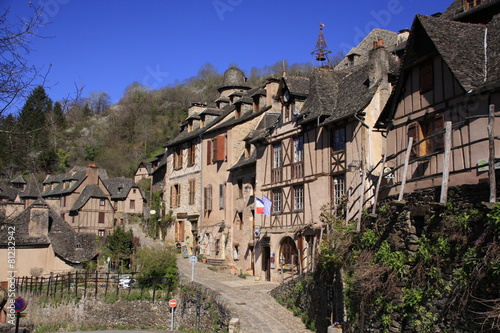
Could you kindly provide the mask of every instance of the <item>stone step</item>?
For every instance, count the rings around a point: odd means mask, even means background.
[[[207,259],[207,264],[212,266],[216,266],[220,267],[227,266],[225,260],[223,259]]]

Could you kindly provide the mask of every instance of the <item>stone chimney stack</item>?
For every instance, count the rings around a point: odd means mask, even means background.
[[[30,237],[47,237],[49,230],[49,213],[47,205],[34,205],[30,211],[30,217],[28,229],[28,233]]]
[[[89,164],[86,169],[87,179],[87,183],[90,184],[98,184],[98,169],[96,165],[94,164]]]

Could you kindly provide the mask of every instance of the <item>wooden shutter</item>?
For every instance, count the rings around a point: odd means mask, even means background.
[[[216,147],[215,160],[218,161],[224,161],[225,159],[225,136],[223,135],[219,135],[216,139]]]
[[[408,132],[407,134],[408,138],[413,137],[413,146],[411,150],[410,157],[414,158],[415,157],[419,156],[419,148],[416,144],[418,140],[418,123],[413,123],[408,126]]]
[[[442,113],[436,115],[434,121],[434,133],[436,134],[443,131],[444,129],[444,114]],[[440,133],[442,134],[437,135],[434,140],[434,150],[440,150],[444,149],[444,133]]]
[[[434,84],[433,65],[432,61],[428,61],[419,66],[419,84],[420,92],[423,93],[432,89],[433,89]]]
[[[207,165],[212,163],[212,150],[213,150],[212,146],[212,142],[211,140],[207,140]]]
[[[98,223],[105,223],[105,213],[103,212],[99,212]]]

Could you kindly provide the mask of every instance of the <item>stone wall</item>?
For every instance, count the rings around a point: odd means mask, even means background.
[[[113,302],[109,300],[86,298],[80,300],[58,301],[49,301],[37,299],[34,295],[28,298],[31,307],[27,311],[28,316],[22,319],[22,326],[48,327],[52,330],[62,329],[68,330],[115,329],[157,329],[161,330],[170,329],[171,325],[171,311],[166,298],[153,302],[149,300],[130,300],[120,299]],[[230,324],[232,313],[217,292],[181,278],[179,291],[174,297],[178,302],[174,315],[174,329],[195,330],[206,332],[217,332],[225,330],[231,331]]]

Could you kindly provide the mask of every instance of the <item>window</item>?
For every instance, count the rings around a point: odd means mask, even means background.
[[[436,114],[435,116],[421,121],[410,124],[407,131],[408,138],[413,136],[413,144],[410,155],[411,158],[428,155],[441,150],[444,148],[444,138],[443,134],[444,124],[444,114]]]
[[[243,182],[240,178],[237,182],[238,190],[238,198],[243,198]]]
[[[135,210],[135,200],[130,200],[130,208],[131,210]]]
[[[343,175],[341,176],[333,176],[332,179],[332,187],[333,201],[332,199],[335,208],[337,208],[341,207],[345,193],[345,179]]]
[[[294,204],[294,210],[296,211],[305,209],[304,208],[304,186],[295,186],[294,188],[293,186]]]
[[[195,164],[196,150],[196,145],[197,144],[193,143],[189,146],[188,151],[188,166],[191,166]]]
[[[339,129],[334,129],[332,132],[332,147],[333,151],[336,151],[345,150],[346,139],[345,136],[345,128],[337,128]]]
[[[225,197],[225,184],[220,184],[219,187],[219,208],[220,210],[224,209]]]
[[[63,197],[61,197],[61,205],[62,207],[66,207],[66,203],[67,197],[65,196]]]
[[[299,162],[303,161],[304,157],[304,141],[302,136],[294,138],[294,162]]]
[[[193,179],[192,178],[189,182],[189,204],[191,205],[195,204],[195,203],[196,181]]]
[[[183,151],[180,147],[176,147],[174,153],[174,160],[173,164],[174,169],[181,169],[183,165]]]
[[[134,189],[132,190],[133,194],[136,194],[136,189]]]
[[[179,207],[180,203],[180,194],[181,196],[180,189],[180,185],[178,184],[176,184],[171,187],[170,200],[171,206],[172,208]]]
[[[282,180],[282,168],[283,162],[282,147],[281,142],[277,144],[273,145],[272,152],[273,150],[273,165],[272,176],[272,182],[281,182]]]
[[[481,4],[481,0],[464,0],[464,9],[467,10],[468,10],[472,8],[480,5]]]
[[[212,187],[213,186],[209,185],[204,189],[204,205],[205,211],[211,211],[212,209]]]
[[[98,223],[102,223],[101,224],[105,223],[105,213],[103,212],[99,212],[98,219]]]
[[[298,178],[303,177],[303,171],[304,149],[304,141],[302,136],[294,138],[293,151],[294,164],[292,166],[292,178]]]
[[[423,93],[433,89],[434,83],[433,69],[433,65],[432,61],[427,61],[419,66],[419,82],[420,92]]]
[[[100,237],[104,237],[105,235],[105,230],[101,229],[99,230],[98,231],[98,236]]]
[[[100,199],[99,204],[101,206],[105,206],[105,199]]]
[[[280,189],[278,190],[273,190],[273,196],[272,209],[273,213],[281,213],[282,211],[282,190]]]

